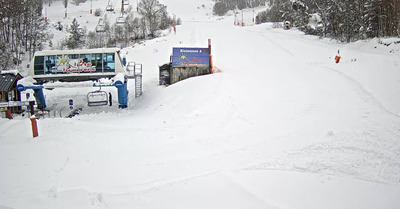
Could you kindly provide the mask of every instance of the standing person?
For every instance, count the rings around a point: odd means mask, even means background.
[[[123,66],[126,66],[127,63],[125,55],[123,57]]]

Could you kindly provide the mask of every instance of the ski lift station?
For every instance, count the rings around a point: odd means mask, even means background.
[[[213,73],[212,57],[211,52],[211,40],[208,40],[208,48],[201,48],[185,47],[173,48],[173,53],[171,57],[171,62],[163,65],[159,67],[159,85],[167,85],[172,84],[177,82],[191,77],[209,74]]]
[[[17,87],[19,91],[25,91],[28,89],[34,89],[37,105],[41,109],[46,108],[46,103],[43,88],[49,88],[70,87],[69,83],[75,82],[74,86],[78,86],[76,82],[82,81],[93,81],[92,87],[99,87],[100,90],[89,92],[87,96],[88,106],[108,105],[108,97],[106,92],[101,90],[102,87],[116,87],[118,91],[118,98],[119,108],[124,108],[128,107],[128,91],[127,86],[128,80],[135,79],[135,97],[141,96],[142,90],[142,65],[131,62],[127,63],[125,59],[121,59],[118,48],[100,48],[98,49],[64,50],[40,51],[35,53],[30,65],[28,74],[31,79],[29,82],[24,79],[18,83]],[[111,82],[102,83],[96,82],[100,79],[107,79]],[[49,85],[57,81],[57,85]],[[88,87],[87,84],[82,87]]]

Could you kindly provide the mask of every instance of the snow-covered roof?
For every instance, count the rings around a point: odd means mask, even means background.
[[[97,48],[95,49],[85,49],[67,50],[51,50],[39,51],[35,53],[35,56],[41,56],[59,54],[76,54],[95,53],[114,53],[120,51],[120,49],[118,48]]]
[[[0,70],[0,74],[11,74],[18,75],[19,73],[19,71],[17,70],[2,70],[1,72]]]
[[[17,79],[21,78],[21,75],[12,73],[3,73],[3,71],[0,75],[0,91],[9,91],[13,85],[16,81]]]

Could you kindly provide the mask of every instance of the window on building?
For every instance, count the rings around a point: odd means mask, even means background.
[[[106,53],[108,54],[104,54],[104,72],[115,72],[115,54],[113,53]]]
[[[34,74],[37,75],[43,75],[45,73],[44,70],[44,56],[36,56],[34,62]]]
[[[69,57],[67,58],[72,59],[79,59],[79,54],[72,54],[67,56]]]
[[[83,63],[87,63],[91,61],[91,54],[81,54],[80,57],[81,60],[82,58]]]
[[[56,56],[52,55],[50,56],[45,56],[44,61],[45,59],[45,68],[44,72],[45,74],[54,73],[56,72]]]
[[[92,54],[91,59],[92,66],[95,66],[96,70],[96,73],[101,73],[103,68],[102,56],[103,55],[99,53],[97,54]]]

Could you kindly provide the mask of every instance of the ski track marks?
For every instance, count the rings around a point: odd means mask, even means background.
[[[353,84],[359,93],[360,97],[363,98],[366,103],[369,103],[377,107],[386,113],[398,119],[400,119],[400,115],[386,108],[377,97],[366,89],[361,83],[354,79],[344,73],[330,67],[323,66],[319,66],[321,68],[329,70],[336,73]],[[319,67],[317,65],[313,65],[317,67]]]
[[[392,135],[383,128],[382,131],[375,132],[371,131],[360,133],[336,133],[330,132],[326,134],[332,139],[328,142],[316,143],[298,150],[289,151],[289,152],[273,156],[263,163],[248,167],[249,170],[289,170],[330,175],[334,175],[360,179],[374,182],[387,183],[396,185],[400,184],[400,162],[397,160],[400,158],[399,141],[395,144],[392,143],[394,137],[399,137],[399,134]]]
[[[267,30],[262,32],[258,31],[249,31],[275,45],[284,52],[295,59],[316,69],[324,69],[336,74],[346,81],[357,93],[362,102],[370,105],[360,113],[360,117],[365,125],[364,131],[346,132],[339,132],[327,131],[328,142],[315,143],[300,149],[290,151],[270,157],[266,162],[251,166],[247,169],[262,170],[289,170],[330,175],[346,176],[352,178],[356,178],[369,181],[393,184],[400,184],[400,163],[398,160],[400,157],[400,142],[395,139],[400,139],[400,130],[398,126],[400,123],[400,116],[386,108],[377,97],[370,92],[358,81],[340,71],[319,62],[305,60],[305,62],[291,50],[275,41],[284,38],[272,39],[273,30]],[[319,108],[314,104],[310,104],[297,114],[303,116],[309,115],[315,108]],[[309,42],[306,38],[304,41]]]

